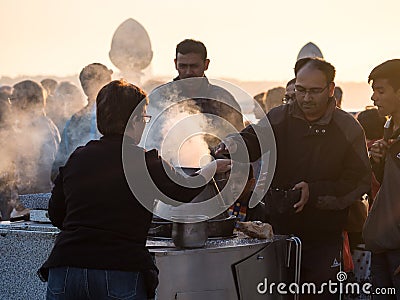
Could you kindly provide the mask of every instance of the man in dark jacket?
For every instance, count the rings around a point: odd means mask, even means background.
[[[210,60],[207,57],[207,52],[206,48],[202,42],[190,39],[186,39],[178,44],[176,48],[176,56],[174,62],[178,75],[173,81],[161,86],[154,90],[150,96],[150,103],[149,110],[155,118],[159,124],[170,124],[172,119],[178,123],[177,115],[181,115],[184,117],[200,114],[204,117],[200,125],[203,137],[210,150],[217,146],[220,141],[217,137],[219,136],[223,137],[230,133],[244,129],[242,113],[240,106],[231,93],[221,86],[215,84],[211,84],[205,76],[205,72],[208,68]],[[162,144],[163,138],[152,134],[157,143],[153,147],[158,147],[157,144]]]
[[[342,243],[341,233],[345,224],[349,205],[370,189],[370,172],[364,135],[361,127],[351,115],[337,108],[333,97],[335,69],[330,63],[316,58],[299,59],[295,66],[296,84],[296,100],[288,105],[279,106],[268,113],[268,119],[274,132],[277,150],[277,162],[274,177],[266,198],[266,204],[272,208],[270,218],[275,234],[295,234],[303,241],[301,280],[306,283],[315,283],[318,289],[323,282],[336,281],[336,275],[339,271]],[[252,162],[261,156],[257,135],[257,124],[243,130],[240,135],[245,143]],[[242,149],[239,136],[232,136],[219,146],[217,153]],[[325,287],[324,299],[338,298]],[[299,199],[291,199],[292,190],[300,190]],[[289,200],[293,202],[286,204],[286,209],[282,209],[282,202]]]
[[[62,132],[60,145],[52,167],[51,178],[54,181],[59,171],[59,167],[63,166],[72,152],[79,146],[85,145],[88,141],[97,139],[101,136],[96,127],[96,110],[95,103],[96,97],[100,89],[106,84],[111,81],[112,70],[110,70],[105,66],[99,63],[92,63],[82,69],[79,76],[82,88],[87,97],[88,103],[86,106],[74,114],[66,123],[63,132]]]
[[[243,129],[243,120],[240,107],[236,100],[228,91],[221,87],[210,83],[205,76],[205,72],[208,68],[210,61],[207,57],[207,52],[206,48],[202,42],[190,39],[186,39],[178,44],[176,48],[176,58],[174,59],[175,67],[178,72],[178,76],[173,81],[192,78],[198,78],[194,81],[190,80],[184,85],[185,89],[181,93],[187,97],[193,97],[196,104],[202,113],[207,113],[219,116],[227,120],[238,130]],[[208,97],[199,97],[203,95]]]

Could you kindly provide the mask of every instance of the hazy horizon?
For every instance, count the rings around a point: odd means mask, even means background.
[[[337,82],[335,83],[343,89],[343,100],[342,105],[344,110],[351,111],[359,111],[364,109],[368,105],[374,105],[370,99],[372,92],[371,88],[367,82]],[[238,86],[250,95],[253,96],[259,93],[278,86],[285,86],[287,82],[281,81],[247,81],[234,78],[228,78],[213,78],[216,79],[220,79],[231,83]],[[63,77],[51,75],[36,75],[32,76],[26,75],[14,77],[8,77],[6,76],[0,77],[0,85],[4,84],[11,85],[26,79],[31,79],[38,82],[45,78],[52,78],[57,80],[58,82],[63,81],[70,81],[77,85],[81,89],[78,78],[79,73]],[[145,75],[143,82],[139,86],[143,87],[147,82],[152,80],[161,84],[170,81],[176,75],[174,74],[170,76],[157,76]],[[251,110],[250,103],[241,103],[240,102],[242,109]],[[113,79],[118,79],[122,77],[119,76],[118,69],[114,67]]]

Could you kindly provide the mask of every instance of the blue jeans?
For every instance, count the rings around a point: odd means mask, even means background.
[[[102,299],[107,299],[142,300],[147,299],[146,291],[143,276],[140,272],[132,272],[109,270],[102,270],[65,267],[59,267],[49,269],[49,274],[46,299],[51,300],[64,300],[69,299],[73,300]]]
[[[371,298],[376,299],[400,299],[400,274],[394,275],[394,272],[400,264],[400,250],[394,250],[376,254],[372,253],[371,262],[371,275],[372,279],[373,289],[377,288],[379,289],[392,287],[396,288],[396,295],[378,295],[376,294]]]

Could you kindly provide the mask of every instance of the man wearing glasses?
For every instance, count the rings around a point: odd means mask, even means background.
[[[296,101],[273,109],[267,115],[275,136],[277,151],[277,159],[274,177],[266,197],[266,203],[269,207],[269,220],[276,234],[294,234],[302,240],[303,248],[302,256],[301,279],[302,283],[314,283],[319,288],[330,280],[336,282],[336,275],[340,270],[342,242],[342,233],[348,213],[348,206],[369,190],[371,175],[363,132],[361,127],[351,115],[337,108],[333,95],[334,91],[335,68],[329,63],[319,58],[302,58],[295,64],[295,91]],[[258,159],[261,154],[255,128],[248,126],[240,134],[245,143],[251,161]],[[230,136],[218,148],[218,153],[223,153],[230,149],[243,149],[240,147],[232,147],[232,142],[238,146],[241,142],[238,136]],[[338,293],[330,293],[325,287],[323,299],[338,299]],[[288,197],[292,190],[298,190],[299,198]],[[307,299],[321,299],[321,295],[305,295]],[[281,204],[287,202],[286,210],[277,209]]]

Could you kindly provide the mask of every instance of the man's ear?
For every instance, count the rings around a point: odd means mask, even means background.
[[[204,68],[205,72],[208,68],[210,61],[211,60],[207,59],[205,61],[205,70]]]
[[[177,64],[177,60],[175,57],[174,62],[176,71],[177,70],[178,70]]]
[[[396,96],[399,101],[400,99],[400,88],[398,89],[397,90],[395,93]]]
[[[333,97],[334,95],[335,84],[336,83],[333,82],[329,83],[329,88],[328,86],[329,92],[329,97]]]

